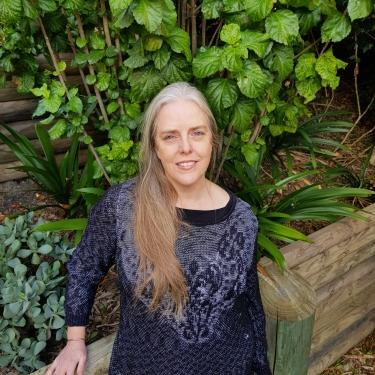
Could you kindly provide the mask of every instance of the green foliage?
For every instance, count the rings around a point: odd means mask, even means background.
[[[65,283],[64,264],[73,250],[72,245],[68,239],[57,234],[45,233],[34,231],[35,221],[32,212],[12,220],[6,218],[0,229],[0,307],[2,314],[0,321],[0,349],[2,353],[0,361],[1,367],[12,366],[22,374],[26,374],[45,365],[39,358],[42,351],[50,342],[61,340],[64,336],[64,301]],[[43,223],[40,218],[38,224]]]

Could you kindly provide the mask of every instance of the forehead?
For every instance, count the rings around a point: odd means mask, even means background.
[[[175,130],[181,130],[187,128],[201,126],[209,126],[209,120],[206,114],[197,104],[192,101],[184,100],[179,100],[163,105],[156,117],[155,121],[156,131]]]

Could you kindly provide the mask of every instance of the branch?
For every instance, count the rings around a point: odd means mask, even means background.
[[[229,150],[230,145],[233,137],[234,132],[233,131],[233,127],[231,123],[228,128],[228,133],[229,137],[223,153],[218,169],[215,177],[214,181],[216,184],[218,180],[222,169],[227,155]]]
[[[191,14],[191,33],[192,51],[192,55],[195,56],[196,55],[197,45],[197,34],[196,19],[195,6],[196,8],[195,1],[196,0],[191,0],[191,10],[190,8]]]
[[[358,62],[358,48],[357,35],[355,32],[355,67],[353,72],[354,76],[355,92],[356,96],[357,108],[358,112],[358,116],[362,115],[361,114],[361,108],[359,95],[358,86],[359,65]]]
[[[213,43],[218,32],[221,28],[223,24],[223,20],[221,19],[216,29],[215,30],[214,34],[213,34],[208,46],[208,47],[212,47],[211,46]]]

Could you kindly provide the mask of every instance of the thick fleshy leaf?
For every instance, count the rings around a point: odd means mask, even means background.
[[[220,39],[224,42],[228,44],[233,44],[238,43],[241,37],[240,26],[236,24],[231,23],[231,24],[224,25],[220,33]]]
[[[298,80],[302,80],[306,78],[315,76],[316,74],[315,68],[316,58],[314,53],[305,53],[298,58],[298,61],[295,68],[295,73]]]
[[[294,63],[293,61],[294,55],[293,48],[286,46],[282,46],[278,45],[271,50],[270,54],[265,57],[264,62],[266,67],[270,70],[277,73],[280,80],[284,80],[293,71],[293,67]]]
[[[329,86],[333,89],[337,88],[339,84],[339,77],[337,77],[337,70],[347,67],[347,63],[341,60],[336,58],[333,54],[332,49],[329,50],[322,54],[317,60],[315,69],[318,72],[322,79],[322,85],[325,87]]]
[[[267,17],[270,13],[272,9],[273,5],[275,1],[273,0],[244,0],[244,6],[248,15],[250,16],[251,21],[255,21],[256,22],[262,20]]]
[[[253,117],[256,112],[256,107],[255,103],[251,100],[247,99],[243,99],[241,100],[237,100],[234,105],[233,108],[232,118],[231,122],[234,128],[237,132],[242,133],[251,127],[251,121]]]
[[[237,83],[241,92],[246,96],[250,98],[255,98],[261,95],[265,92],[266,87],[270,84],[270,77],[265,73],[262,70],[258,64],[250,60],[246,65],[246,69],[238,75]]]
[[[256,31],[246,30],[241,33],[241,45],[255,52],[259,57],[263,57],[269,52],[271,48],[273,43],[269,39],[269,35]]]
[[[265,22],[265,27],[267,32],[273,40],[274,40],[285,45],[289,44],[291,40],[299,34],[299,29],[298,16],[290,10],[279,10],[270,14],[267,18]]]
[[[209,102],[215,114],[220,115],[227,109],[233,106],[236,101],[238,97],[238,89],[236,84],[233,80],[222,78],[216,78],[209,81],[205,92]]]
[[[222,63],[221,62],[222,58],[223,50],[217,47],[212,47],[207,49],[201,49],[197,55],[193,60],[192,67],[194,76],[198,78],[202,78],[207,77],[223,69]]]
[[[363,18],[368,16],[373,10],[374,5],[372,0],[349,0],[348,3],[348,12],[351,20],[353,21],[357,19]]]
[[[170,46],[173,51],[179,53],[184,53],[186,57],[186,59],[190,62],[192,57],[190,47],[190,38],[189,34],[185,31],[179,28],[174,28],[168,35],[166,39],[167,42]]]
[[[144,25],[146,29],[150,32],[154,32],[161,25],[163,16],[163,9],[162,2],[155,0],[140,0],[136,7],[134,8],[133,13],[134,17],[138,24]]]
[[[321,86],[320,81],[317,77],[311,77],[306,79],[299,81],[296,82],[296,87],[299,94],[305,98],[305,103],[307,103],[316,98],[316,93],[320,90]]]
[[[151,99],[155,95],[166,85],[166,81],[161,77],[160,72],[153,68],[145,70],[139,70],[133,73],[129,76],[128,81],[131,87],[130,95],[133,102],[146,101]]]
[[[179,57],[175,57],[171,59],[168,62],[161,71],[162,77],[169,83],[181,81],[189,81],[192,75],[190,68],[190,64],[183,58]]]
[[[334,42],[338,42],[346,38],[350,34],[351,30],[351,24],[349,18],[346,14],[342,14],[337,12],[332,15],[328,16],[324,22],[321,28],[321,32],[322,42],[327,42],[331,41]]]

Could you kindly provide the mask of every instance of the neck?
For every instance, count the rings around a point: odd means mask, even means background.
[[[204,206],[209,206],[212,204],[211,189],[211,182],[205,178],[198,184],[193,185],[195,186],[191,186],[184,188],[179,187],[177,188],[175,187],[178,196],[176,206],[182,208],[204,208]]]

